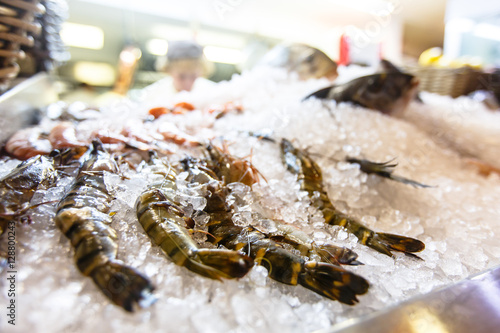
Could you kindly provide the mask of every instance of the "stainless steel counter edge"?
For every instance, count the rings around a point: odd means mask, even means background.
[[[325,330],[316,331],[315,333],[344,333],[365,332],[376,333],[380,332],[389,333],[459,333],[472,332],[476,333],[500,331],[500,266],[471,277],[458,283],[432,292],[424,295],[417,296],[407,301],[389,308],[378,311],[365,317],[345,321]]]
[[[31,124],[37,109],[42,108],[58,100],[58,95],[54,88],[53,80],[49,74],[41,72],[30,78],[25,80],[0,96],[0,143],[4,142],[14,133],[18,130]]]

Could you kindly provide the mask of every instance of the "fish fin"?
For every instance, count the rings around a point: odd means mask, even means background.
[[[317,91],[310,94],[302,99],[302,101],[304,101],[312,97],[314,97],[318,99],[327,99],[330,92],[333,87],[336,87],[334,86],[328,86],[330,87],[323,88]]]
[[[419,93],[417,93],[414,99],[415,101],[421,104],[425,104]]]

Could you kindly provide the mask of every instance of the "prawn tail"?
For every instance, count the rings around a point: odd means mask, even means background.
[[[199,261],[190,260],[186,261],[185,266],[192,271],[210,278],[219,280],[222,278],[240,278],[246,275],[253,266],[254,262],[251,258],[237,251],[217,249],[199,249],[196,254],[199,259]]]
[[[386,248],[410,254],[421,251],[425,249],[425,244],[419,240],[409,237],[403,236],[387,233],[375,233],[370,243],[376,242]]]
[[[357,295],[365,294],[368,290],[369,284],[366,279],[360,276],[346,270],[341,267],[327,263],[309,261],[304,264],[304,268],[299,277],[299,283],[306,288],[314,291],[319,294],[334,300],[337,300],[345,304],[352,305],[358,302]]]
[[[95,268],[91,274],[92,279],[105,295],[113,302],[124,309],[129,312],[133,312],[136,306],[144,308],[149,306],[155,302],[157,298],[151,293],[154,289],[149,280],[132,268],[124,265],[117,261],[110,261],[102,265]]]

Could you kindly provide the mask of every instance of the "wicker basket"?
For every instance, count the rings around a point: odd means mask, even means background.
[[[423,67],[407,67],[406,70],[420,79],[420,90],[427,91],[443,95],[448,95],[454,97],[466,95],[473,91],[478,89],[479,83],[480,72],[469,67],[466,67],[454,69],[445,68]]]
[[[9,87],[10,81],[16,77],[19,72],[20,68],[17,61],[26,56],[21,47],[31,47],[34,45],[34,39],[32,35],[38,35],[41,30],[41,26],[34,22],[35,16],[45,13],[45,8],[39,4],[39,0],[0,0],[0,92],[4,91]]]
[[[494,72],[490,73],[481,73],[478,79],[478,89],[490,91],[494,94],[498,101],[500,102],[500,69],[498,69]]]

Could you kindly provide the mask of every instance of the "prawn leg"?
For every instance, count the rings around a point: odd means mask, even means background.
[[[359,165],[361,171],[367,174],[375,174],[379,176],[416,187],[425,188],[433,187],[432,186],[424,184],[414,181],[410,179],[399,176],[393,174],[394,169],[397,165],[396,163],[390,164],[393,161],[383,162],[374,162],[364,159],[360,159],[348,157],[347,156],[346,161],[350,163],[354,163]]]
[[[310,258],[316,256],[320,258],[320,261],[337,265],[362,265],[362,263],[356,260],[358,256],[354,251],[344,247],[340,247],[330,243],[317,244],[303,232],[294,226],[284,223],[274,222],[277,230],[267,235],[270,239],[275,241],[289,244],[301,252],[302,255]]]
[[[209,167],[214,171],[218,178],[223,180],[227,184],[234,182],[239,182],[251,187],[255,183],[259,181],[259,171],[248,161],[230,155],[227,151],[227,146],[223,149],[219,148],[209,143],[206,147],[210,158]]]

